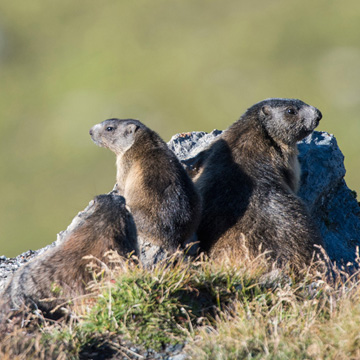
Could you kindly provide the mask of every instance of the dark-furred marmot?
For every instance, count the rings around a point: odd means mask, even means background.
[[[80,224],[58,245],[35,258],[17,270],[7,284],[0,298],[2,305],[0,312],[4,316],[10,309],[17,310],[27,306],[40,309],[46,313],[71,298],[85,293],[86,286],[93,277],[87,266],[91,260],[83,258],[89,255],[93,256],[110,267],[109,258],[104,254],[110,250],[116,251],[119,255],[126,256],[132,252],[137,255],[138,250],[135,225],[130,212],[126,209],[124,197],[110,194],[97,196],[89,206]]]
[[[162,247],[168,251],[174,251],[180,246],[184,246],[193,236],[199,222],[201,209],[200,204],[200,197],[192,181],[173,152],[168,148],[166,143],[161,139],[159,135],[137,120],[127,119],[123,120],[117,119],[109,119],[91,128],[90,134],[94,142],[99,146],[105,147],[116,153],[117,177],[117,190],[124,196],[134,218],[140,244],[147,242]]]
[[[303,203],[296,195],[298,187],[300,172],[296,142],[310,134],[318,125],[322,115],[319,110],[299,100],[274,98],[265,100],[252,106],[211,145],[209,149],[204,151],[204,157],[199,174],[196,178],[196,185],[202,197],[203,207],[201,222],[197,233],[201,248],[213,257],[225,251],[231,254],[238,252],[242,253],[245,247],[251,256],[256,256],[258,252],[268,250],[271,258],[279,263],[289,263],[297,269],[309,264],[315,250],[314,245],[322,245],[322,240]]]

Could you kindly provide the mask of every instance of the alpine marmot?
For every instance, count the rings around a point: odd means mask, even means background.
[[[296,194],[299,185],[300,169],[297,157],[298,153],[296,143],[311,133],[319,123],[322,115],[319,110],[299,100],[274,98],[262,101],[252,106],[205,151],[199,175],[194,180],[202,197],[203,207],[201,220],[197,234],[200,242],[200,247],[213,257],[224,251],[230,253],[243,252],[245,247],[251,256],[256,256],[261,251],[267,250],[272,259],[281,264],[288,263],[298,269],[310,263],[315,249],[314,245],[323,245],[322,240],[305,206]]]
[[[192,239],[199,223],[201,210],[200,197],[192,181],[173,152],[168,148],[166,143],[161,139],[159,135],[137,120],[127,119],[123,120],[117,119],[109,119],[93,127],[90,132],[93,141],[99,146],[108,148],[116,154],[117,176],[117,189],[125,198],[130,210],[134,217],[140,244],[147,242],[161,247],[172,252]]]

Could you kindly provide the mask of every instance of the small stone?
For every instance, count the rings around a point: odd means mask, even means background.
[[[185,360],[189,357],[185,354],[179,354],[172,357],[169,357],[168,360]]]

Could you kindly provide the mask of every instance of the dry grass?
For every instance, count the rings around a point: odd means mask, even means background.
[[[0,359],[76,359],[90,351],[97,351],[121,358],[138,358],[128,348],[163,350],[168,344],[187,343],[185,350],[190,358],[209,359],[360,359],[360,284],[359,271],[350,275],[333,265],[330,273],[320,270],[326,268],[314,265],[300,274],[294,274],[288,269],[272,269],[270,273],[263,255],[252,261],[248,259],[240,263],[234,259],[227,258],[216,262],[200,258],[190,263],[179,254],[150,271],[133,264],[112,257],[117,266],[114,271],[94,266],[95,279],[89,286],[93,295],[76,302],[68,308],[70,320],[54,322],[33,320],[25,328],[21,322],[4,330],[0,350]]]

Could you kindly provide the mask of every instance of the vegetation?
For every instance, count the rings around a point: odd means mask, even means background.
[[[75,300],[68,308],[69,314],[68,320],[53,321],[34,319],[26,328],[14,323],[3,331],[3,340],[0,346],[0,358],[5,359],[71,359],[86,358],[87,355],[131,359],[145,358],[149,353],[164,352],[172,345],[180,344],[186,346],[181,350],[191,359],[342,359],[358,359],[360,355],[360,282],[359,271],[351,275],[333,265],[327,276],[317,264],[299,274],[294,274],[288,269],[267,269],[265,254],[252,261],[248,260],[241,263],[229,258],[220,262],[211,262],[201,258],[191,263],[177,254],[165,264],[158,264],[152,272],[118,258],[116,270],[101,270],[89,286],[91,293],[87,299]]]

